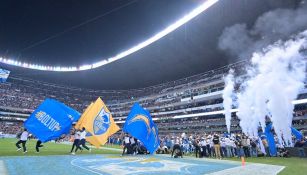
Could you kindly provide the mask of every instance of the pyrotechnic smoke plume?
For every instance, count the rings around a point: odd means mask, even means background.
[[[254,52],[262,51],[262,49],[275,42],[279,40],[283,40],[284,41],[288,40],[290,35],[295,35],[307,29],[307,3],[301,3],[300,7],[296,9],[278,9],[265,13],[257,19],[254,25],[249,29],[246,24],[236,24],[232,26],[225,28],[222,34],[219,39],[218,48],[230,54],[230,56],[242,59],[250,58]]]
[[[234,81],[233,70],[231,69],[225,79],[225,87],[223,91],[223,104],[226,123],[227,129],[230,134],[231,115],[232,104],[232,100],[234,91]]]
[[[274,129],[280,141],[282,137],[287,141],[291,141],[291,132],[290,128],[292,124],[293,112],[294,106],[291,102],[296,99],[300,90],[304,88],[304,83],[306,72],[306,60],[302,54],[299,51],[302,46],[307,40],[307,31],[306,31],[295,38],[285,42],[278,41],[276,43],[265,48],[263,52],[258,52],[254,53],[251,61],[252,65],[248,69],[248,79],[240,86],[241,92],[237,93],[238,99],[238,108],[239,112],[237,114],[240,120],[240,125],[244,133],[251,135],[258,135],[258,126],[265,127],[265,116],[269,117],[273,124]]]
[[[290,102],[296,99],[299,92],[304,86],[304,82],[306,73],[306,55],[305,57],[299,53],[300,48],[306,43],[307,33],[307,3],[302,3],[301,6],[295,9],[278,9],[265,13],[259,17],[253,26],[248,28],[246,24],[236,24],[225,29],[219,39],[219,48],[240,59],[247,59],[251,58],[251,66],[246,69],[248,77],[242,84],[237,95],[238,110],[237,115],[240,120],[240,125],[244,133],[251,135],[258,135],[259,126],[264,129],[267,116],[272,121],[274,129],[281,142],[281,136],[287,141],[291,141],[291,133],[290,129],[292,122],[294,105]],[[226,93],[226,88],[224,107],[228,110],[229,97]]]

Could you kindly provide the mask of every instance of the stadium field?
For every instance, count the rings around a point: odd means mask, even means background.
[[[62,144],[51,142],[45,143],[43,148],[40,149],[40,153],[35,153],[35,148],[36,140],[31,140],[27,142],[27,147],[28,151],[25,156],[32,156],[59,155],[68,155],[70,151],[71,147],[71,145]],[[0,139],[0,147],[1,147],[0,151],[0,155],[3,156],[23,156],[22,150],[18,152],[17,153],[15,143],[19,140],[15,139]],[[118,153],[120,152],[108,149],[98,149],[92,148],[92,150],[91,154],[111,154]],[[77,155],[78,154],[87,154],[90,152],[86,151],[83,151],[82,153],[78,151]],[[110,147],[112,146],[107,146]]]
[[[16,139],[0,139],[0,166],[4,166],[6,174],[53,174],[55,170],[60,174],[121,174],[125,171],[128,174],[157,174],[155,173],[164,174],[174,173],[181,174],[230,174],[234,173],[239,174],[244,174],[248,172],[250,174],[275,174],[278,172],[282,175],[293,174],[302,175],[307,173],[307,160],[298,158],[250,158],[246,159],[247,164],[243,168],[237,158],[219,161],[214,159],[196,159],[191,156],[187,156],[182,159],[173,159],[166,155],[142,156],[128,156],[120,157],[121,151],[119,146],[105,146],[100,149],[93,148],[91,154],[87,151],[79,152],[74,156],[69,154],[71,145],[55,143],[46,143],[44,148],[42,148],[40,153],[35,153],[35,140],[30,140],[27,145],[28,153],[17,152],[15,145]],[[146,170],[141,168],[146,166]],[[178,167],[173,169],[169,167]],[[166,170],[163,166],[168,167]],[[272,165],[279,165],[277,166],[270,166]]]

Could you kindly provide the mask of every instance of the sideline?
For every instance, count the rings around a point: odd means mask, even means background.
[[[247,162],[245,166],[241,166],[241,163],[237,161],[229,160],[220,160],[208,158],[203,158],[201,159],[193,157],[185,156],[189,159],[194,160],[198,160],[202,161],[203,160],[205,161],[219,163],[224,162],[224,163],[240,165],[240,166],[235,167],[211,173],[208,174],[211,175],[234,175],[232,174],[239,175],[247,175],[245,174],[254,175],[276,175],[282,171],[285,167],[286,166],[274,165],[269,164],[255,163]],[[165,157],[169,157],[166,155],[160,155],[158,156]]]
[[[210,175],[234,175],[232,174],[240,175],[244,175],[248,174],[253,175],[276,175],[280,172],[285,168],[284,166],[270,165],[266,164],[250,163],[249,164],[245,166],[241,166],[223,170],[209,174]]]

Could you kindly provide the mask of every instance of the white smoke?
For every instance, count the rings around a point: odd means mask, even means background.
[[[237,58],[243,59],[250,58],[254,52],[258,52],[269,45],[279,40],[287,40],[291,35],[295,35],[300,32],[301,32],[307,28],[307,3],[301,3],[299,8],[293,9],[278,9],[267,12],[260,16],[252,27],[249,27],[245,24],[236,24],[225,29],[219,39],[218,47],[222,50],[226,51]]]
[[[235,72],[231,69],[225,79],[225,87],[223,91],[223,104],[225,117],[228,133],[230,133],[231,115],[232,103],[232,99],[234,91],[234,78],[233,73]]]
[[[299,92],[304,86],[306,63],[305,57],[298,52],[307,38],[307,29],[305,32],[300,34],[295,38],[285,42],[279,41],[274,44],[267,47],[261,52],[257,52],[253,54],[251,62],[252,64],[250,68],[248,68],[248,79],[240,87],[241,92],[237,93],[238,99],[238,108],[239,112],[237,114],[240,120],[240,125],[244,134],[258,136],[258,129],[260,125],[264,130],[265,124],[265,116],[269,117],[272,122],[275,131],[280,141],[282,137],[287,141],[291,141],[291,129],[294,105],[291,102],[296,99]]]

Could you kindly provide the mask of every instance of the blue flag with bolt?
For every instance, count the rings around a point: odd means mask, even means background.
[[[128,133],[142,142],[147,149],[151,154],[155,152],[159,146],[160,142],[158,134],[158,129],[151,117],[149,112],[141,107],[138,103],[135,103],[132,108],[131,111],[128,116],[124,125],[123,131]]]

